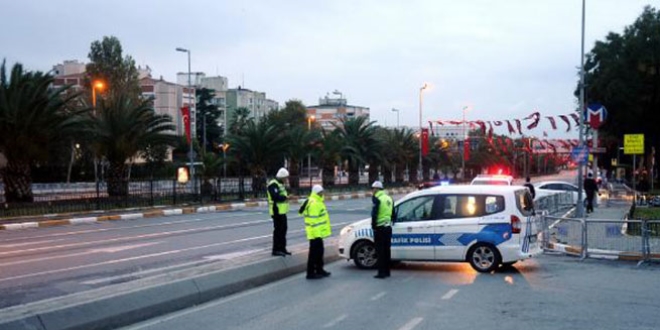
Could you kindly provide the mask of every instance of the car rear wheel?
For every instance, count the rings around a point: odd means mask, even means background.
[[[476,271],[484,273],[488,273],[494,270],[499,266],[501,258],[499,253],[496,248],[489,244],[483,243],[477,243],[472,247],[468,253],[468,261],[470,264]]]
[[[371,269],[375,267],[377,260],[377,256],[375,246],[372,242],[368,241],[360,241],[355,245],[353,249],[352,258],[356,266],[361,269]]]

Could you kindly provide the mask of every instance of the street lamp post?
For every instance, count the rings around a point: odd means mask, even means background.
[[[104,89],[105,87],[104,83],[101,81],[93,81],[92,84],[92,103],[94,115],[96,115],[96,107],[97,101],[96,92],[97,88],[100,91]],[[97,184],[97,193],[98,191],[98,185],[99,181],[98,174],[98,159],[96,155],[95,154],[94,161],[94,168],[95,180]]]
[[[422,160],[422,122],[423,100],[423,92],[428,86],[425,82],[424,84],[421,88],[420,86],[419,99],[419,170],[420,175],[423,171]]]
[[[399,128],[399,111],[401,110],[397,109],[394,108],[390,110],[393,112],[396,112],[397,114],[397,128]]]
[[[584,149],[584,115],[585,93],[585,87],[584,56],[585,25],[585,6],[586,8],[585,0],[583,0],[582,5],[581,39],[581,56],[580,60],[581,64],[580,73],[580,90],[579,121],[579,147]],[[584,184],[583,181],[583,170],[584,164],[582,159],[578,159],[578,199],[576,212],[576,216],[580,217],[584,216],[583,193]]]
[[[194,137],[192,133],[193,129],[194,122],[193,122],[192,118],[194,118],[193,113],[193,107],[190,103],[191,83],[191,53],[189,49],[186,49],[179,47],[175,51],[187,53],[188,59],[188,100],[189,106],[190,116],[189,120],[190,124],[191,137],[189,143],[189,170],[190,176],[194,181],[193,146],[193,139]]]
[[[312,183],[311,166],[311,152],[308,152],[308,174],[310,182],[310,188],[312,187]],[[311,123],[316,120],[314,115],[308,117],[308,131],[312,132],[311,131]]]

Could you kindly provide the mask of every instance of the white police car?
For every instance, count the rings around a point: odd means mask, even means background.
[[[527,188],[520,186],[464,186],[441,186],[419,191],[409,194],[395,204],[395,217],[392,227],[392,239],[391,252],[392,260],[403,261],[450,261],[469,262],[474,269],[480,272],[490,272],[501,265],[506,266],[541,253],[540,238],[541,226],[539,217],[535,215],[532,198]],[[358,268],[373,268],[377,261],[370,218],[345,226],[341,231],[339,241],[339,255],[353,261]]]

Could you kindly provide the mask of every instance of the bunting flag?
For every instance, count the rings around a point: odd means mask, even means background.
[[[508,128],[509,134],[515,133],[515,129],[514,128],[510,122],[511,121],[507,120],[506,121]]]
[[[493,136],[493,129],[492,124],[489,120],[488,125],[489,125],[488,136],[489,140],[492,140]]]
[[[474,122],[479,126],[481,130],[483,135],[487,134],[486,133],[486,126],[484,122],[480,120],[478,120]]]
[[[556,130],[557,128],[555,120],[555,118],[550,116],[546,116],[546,117],[549,121],[551,125],[553,130]]]
[[[494,125],[499,127],[500,126],[503,124],[502,121],[494,121],[493,123]]]
[[[470,158],[470,141],[469,137],[466,137],[463,144],[463,156],[465,161],[468,161]]]
[[[548,137],[548,135],[546,131],[543,131],[543,137]]]
[[[519,119],[515,119],[516,125],[518,132],[518,133],[522,135],[521,125],[521,121]]]
[[[433,126],[433,122],[431,121],[429,121],[429,129],[431,133],[431,136],[435,136],[434,133]]]
[[[571,125],[569,120],[567,116],[565,115],[559,115],[560,118],[567,124],[567,128],[566,132],[569,132],[571,128]]]
[[[536,128],[538,126],[540,119],[540,113],[538,112],[536,112],[525,118],[526,119],[530,119],[533,121],[527,127],[528,131],[530,129]]]
[[[576,126],[579,126],[580,124],[579,118],[578,114],[572,113],[570,115],[574,120],[576,124]]]

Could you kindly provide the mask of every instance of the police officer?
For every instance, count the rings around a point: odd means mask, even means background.
[[[378,272],[375,278],[382,279],[386,278],[390,276],[390,261],[391,257],[390,252],[392,232],[391,226],[393,214],[393,201],[391,197],[387,195],[386,191],[384,190],[382,182],[376,180],[372,185],[373,191],[373,195],[372,199],[373,205],[371,216],[377,255],[377,264]]]
[[[323,239],[331,235],[331,228],[329,216],[327,209],[324,203],[323,192],[323,187],[319,185],[314,185],[311,193],[309,197],[301,207],[300,212],[304,218],[306,234],[310,244],[308,258],[306,279],[318,279],[332,275],[331,273],[324,270],[324,263],[323,259],[324,253],[324,246]]]
[[[284,182],[289,176],[289,172],[284,168],[280,168],[274,179],[270,180],[268,184],[267,193],[268,198],[269,212],[273,220],[274,231],[273,232],[273,237],[272,256],[284,256],[292,254],[286,249],[287,219],[287,213],[289,208],[288,197]]]

